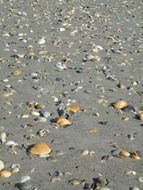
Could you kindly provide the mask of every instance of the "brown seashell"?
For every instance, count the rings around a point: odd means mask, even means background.
[[[131,153],[130,154],[130,158],[132,158],[134,160],[140,160],[141,159],[140,155],[137,154],[139,153],[133,152]]]
[[[55,118],[54,122],[58,125],[61,126],[66,126],[71,125],[71,122],[69,120],[62,116]]]
[[[67,106],[65,109],[73,113],[75,113],[79,111],[80,111],[80,107],[75,105],[69,105],[71,106]]]
[[[128,102],[124,100],[120,100],[118,101],[114,103],[113,102],[113,107],[119,110],[124,108],[128,106]]]
[[[11,176],[13,174],[9,171],[7,170],[3,170],[1,171],[0,172],[0,176],[3,177],[7,178]]]
[[[40,143],[37,143],[33,145],[32,146],[29,150],[30,153],[34,155],[43,155],[48,154],[52,151],[51,150],[48,145],[48,144],[42,142],[38,142]]]
[[[125,157],[129,157],[130,155],[130,153],[129,152],[125,150],[121,150],[119,153],[119,156]]]

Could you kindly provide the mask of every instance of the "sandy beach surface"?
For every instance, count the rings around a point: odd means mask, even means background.
[[[143,190],[143,72],[143,0],[32,0],[0,0],[0,190]]]

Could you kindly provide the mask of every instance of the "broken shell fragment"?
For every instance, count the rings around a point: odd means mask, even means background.
[[[3,177],[7,178],[11,176],[13,174],[9,171],[7,170],[3,170],[1,171],[0,172],[0,176]]]
[[[71,122],[67,119],[62,116],[55,118],[54,122],[58,125],[61,126],[67,126],[71,125]]]
[[[143,120],[143,111],[139,111],[138,116],[138,117],[142,122]]]
[[[48,154],[52,151],[48,145],[48,144],[42,142],[38,142],[40,143],[37,143],[33,145],[32,146],[29,150],[30,153],[34,155],[39,155],[39,156]]]
[[[68,111],[73,112],[71,113],[75,113],[79,111],[80,111],[80,107],[75,105],[69,105],[71,106],[67,106],[65,109]]]
[[[81,180],[79,179],[73,179],[69,180],[69,182],[70,184],[75,186],[76,185],[80,185],[81,184]]]
[[[85,150],[81,150],[80,154],[81,156],[85,156],[89,154],[89,150],[87,149],[83,149]]]
[[[128,106],[128,102],[124,100],[120,100],[118,101],[114,103],[113,102],[113,107],[119,110],[124,108]]]
[[[121,150],[119,153],[119,156],[124,157],[129,157],[130,155],[130,153],[129,152],[125,150]]]
[[[131,152],[133,153],[130,153],[130,158],[132,158],[134,160],[140,160],[141,158],[139,154],[135,152]]]
[[[4,163],[1,159],[0,162],[0,171],[4,169]]]

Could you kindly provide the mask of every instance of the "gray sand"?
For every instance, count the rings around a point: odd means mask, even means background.
[[[12,0],[0,0],[0,75],[0,133],[6,133],[7,137],[6,142],[0,143],[0,158],[5,164],[5,169],[9,170],[12,164],[20,164],[20,171],[7,178],[0,177],[0,190],[71,190],[96,189],[96,182],[93,189],[93,178],[98,178],[101,174],[109,182],[105,186],[112,190],[131,190],[135,186],[142,190],[143,186],[143,166],[142,156],[143,150],[143,123],[136,116],[138,112],[143,109],[143,32],[142,17],[143,4],[143,0],[87,0]],[[57,109],[70,104],[80,105],[81,111],[73,115],[69,115],[69,120],[72,121],[72,125],[65,128],[56,126],[51,120],[58,116]],[[40,141],[45,142],[53,149],[50,158],[42,158],[32,155],[28,155],[26,151],[27,147]],[[47,111],[50,115],[47,120],[39,121],[40,118],[45,119],[45,117],[33,116],[26,108],[26,102],[37,102],[45,105],[43,112]],[[130,152],[138,152],[141,158],[140,160],[134,160],[130,157],[117,157],[112,155],[112,151],[118,148],[122,150],[126,150]],[[121,99],[126,100],[132,107],[125,110],[118,110],[112,107],[112,103]],[[29,176],[32,178],[20,186],[16,185],[21,182],[22,176]],[[68,181],[75,178],[80,179],[82,184],[77,185],[73,185]],[[42,129],[48,129],[49,133],[41,137],[36,133]],[[80,153],[84,149],[89,150],[89,155],[82,156]],[[5,145],[10,141],[16,142],[18,146],[11,146]],[[94,134],[90,134],[90,129],[95,127],[98,131]],[[28,114],[29,118],[23,118],[24,114]],[[128,174],[129,171],[135,171],[134,174]],[[64,152],[60,156],[58,152]]]

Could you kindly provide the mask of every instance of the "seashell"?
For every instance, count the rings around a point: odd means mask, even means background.
[[[126,174],[129,175],[136,175],[138,173],[136,171],[130,170],[132,171],[127,171]]]
[[[4,169],[4,163],[1,159],[0,162],[0,171]]]
[[[133,152],[131,153],[130,154],[130,158],[132,158],[134,160],[140,160],[142,158],[137,154],[139,153]]]
[[[125,150],[121,150],[119,153],[119,156],[124,157],[129,157],[130,155],[130,153],[129,152]]]
[[[40,113],[36,111],[32,111],[31,113],[32,115],[37,117],[40,116]]]
[[[124,100],[120,100],[118,101],[114,103],[113,102],[113,107],[119,110],[124,108],[128,106],[128,102]]]
[[[39,39],[38,42],[39,45],[42,45],[46,43],[46,37],[43,37]]]
[[[16,173],[20,171],[20,165],[18,164],[15,164],[11,165],[11,171],[12,173]]]
[[[70,105],[72,106],[67,106],[65,109],[73,113],[75,113],[79,111],[80,111],[80,107],[75,105]]]
[[[85,150],[81,150],[80,155],[83,156],[89,155],[89,150],[87,149],[83,149]]]
[[[3,177],[7,178],[11,176],[13,174],[9,171],[7,170],[3,170],[1,171],[0,172],[0,176]]]
[[[138,116],[138,117],[142,122],[143,120],[143,111],[139,111]]]
[[[20,183],[24,183],[32,179],[31,178],[30,176],[22,176],[20,182]]]
[[[69,183],[75,186],[76,185],[80,185],[81,184],[81,180],[76,178],[74,179],[69,180]]]
[[[97,131],[97,129],[96,128],[92,128],[88,131],[91,133],[96,133]]]
[[[0,141],[2,144],[6,142],[6,138],[7,136],[5,132],[2,132],[0,135]]]
[[[67,126],[71,125],[71,122],[69,120],[62,116],[55,118],[55,120],[54,120],[57,125],[66,127]]]
[[[21,73],[22,73],[20,69],[15,69],[10,73],[16,76],[21,75]]]
[[[32,154],[35,155],[41,155],[39,156],[43,155],[46,155],[50,153],[51,153],[52,150],[50,148],[48,144],[42,142],[38,142],[40,143],[37,143],[33,145],[32,146],[28,151]]]
[[[18,143],[17,143],[13,141],[8,141],[7,140],[6,145],[11,147],[18,146]]]

